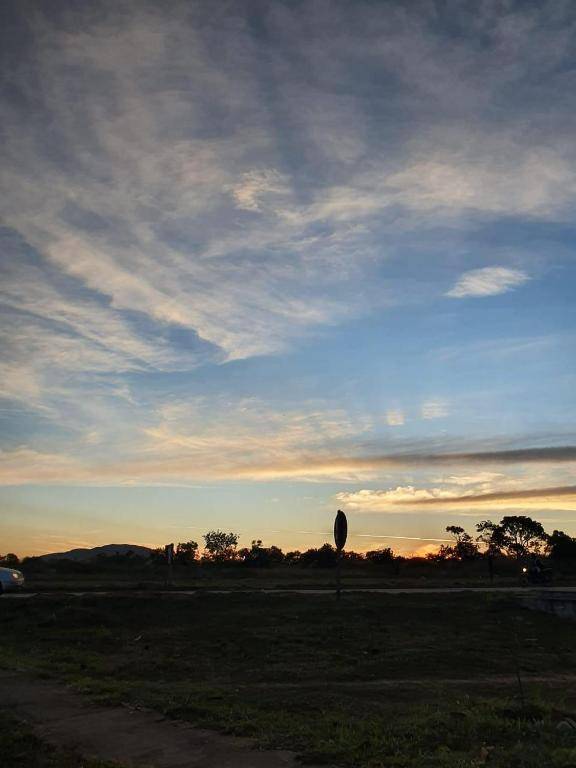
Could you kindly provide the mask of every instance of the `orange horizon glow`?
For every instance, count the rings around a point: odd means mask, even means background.
[[[9,552],[17,555],[20,559],[68,551],[74,549],[89,549],[112,544],[141,546],[153,549],[162,547],[166,544],[195,540],[199,545],[199,552],[203,551],[203,536],[190,536],[188,537],[174,537],[156,541],[136,539],[127,541],[119,541],[100,538],[91,540],[85,539],[76,539],[54,538],[44,544],[36,542],[26,543],[25,539],[19,541],[9,538],[3,540],[0,554],[4,555]],[[442,544],[453,540],[447,538],[431,539],[426,538],[377,535],[373,537],[368,534],[350,534],[345,550],[364,554],[368,551],[390,547],[395,553],[407,557],[417,557],[427,553],[436,551]],[[285,553],[296,550],[303,551],[307,549],[318,548],[327,543],[334,545],[332,535],[327,533],[323,536],[309,533],[310,538],[304,546],[301,538],[297,540],[286,538],[277,539],[271,538],[262,539],[264,546],[277,546]],[[263,537],[240,535],[239,549],[249,547],[252,541]],[[371,543],[355,543],[356,539],[368,539]],[[409,542],[422,542],[418,547],[410,546]]]

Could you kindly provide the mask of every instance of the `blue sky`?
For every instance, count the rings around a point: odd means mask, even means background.
[[[576,9],[568,2],[191,2],[131,0],[85,3],[8,0],[2,4],[0,303],[0,549],[31,553],[118,541],[158,545],[222,527],[289,548],[314,546],[324,541],[338,506],[349,514],[352,547],[391,545],[405,553],[433,548],[449,523],[465,524],[511,512],[535,515],[549,527],[576,533],[575,366]]]

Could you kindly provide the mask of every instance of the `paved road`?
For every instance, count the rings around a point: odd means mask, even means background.
[[[147,591],[137,590],[93,591],[29,592],[6,594],[1,599],[29,599],[34,597],[83,596],[128,596],[147,597],[160,595],[174,597],[193,596],[207,594],[256,594],[320,596],[333,594],[335,589],[270,589],[236,590],[209,589],[195,590],[169,590]],[[480,586],[476,587],[384,588],[351,588],[342,590],[344,594],[361,593],[388,594],[392,595],[409,594],[445,594],[468,593],[502,593],[523,594],[534,591],[541,592],[576,593],[576,586],[546,587],[500,586],[502,587]]]

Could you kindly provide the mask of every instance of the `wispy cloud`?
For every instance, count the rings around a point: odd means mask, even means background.
[[[386,423],[390,426],[400,426],[404,425],[405,421],[405,417],[404,412],[400,409],[391,409],[386,412]]]
[[[386,511],[399,504],[407,504],[418,507],[425,500],[435,499],[446,501],[454,497],[454,492],[447,489],[419,489],[412,486],[399,486],[395,488],[384,490],[376,490],[364,489],[352,492],[339,492],[335,497],[337,501],[351,511],[372,512]]]
[[[440,398],[386,393],[370,417],[350,403],[365,399],[355,391],[346,402],[259,402],[234,395],[234,387],[252,389],[212,370],[234,361],[284,353],[317,334],[391,305],[412,305],[445,292],[448,251],[451,275],[460,275],[448,297],[496,295],[539,276],[520,248],[512,257],[500,250],[495,266],[468,270],[486,258],[461,247],[466,237],[491,222],[572,222],[576,193],[573,97],[566,89],[576,18],[570,8],[549,3],[502,12],[490,4],[449,17],[462,34],[442,33],[444,14],[423,1],[406,8],[400,3],[268,4],[256,26],[244,6],[97,1],[89,5],[37,3],[16,10],[1,33],[11,87],[2,102],[2,255],[0,395],[28,412],[0,458],[3,483],[189,483],[208,479],[355,479],[403,468],[573,461],[573,447],[440,454],[433,451],[397,452],[393,446],[363,451],[367,434],[376,442],[383,421],[403,435],[419,421],[445,417],[449,405]],[[180,402],[174,392],[199,382],[192,373],[207,365],[206,400]],[[425,260],[427,277],[414,280]],[[291,366],[277,380],[297,375]]]
[[[350,511],[401,514],[408,508],[413,512],[421,511],[427,507],[437,507],[443,510],[461,506],[466,509],[499,509],[503,508],[571,510],[576,509],[576,486],[564,486],[541,488],[502,490],[483,493],[473,487],[463,494],[461,489],[445,488],[417,488],[413,486],[400,486],[384,490],[363,490],[336,494],[336,501]]]
[[[394,8],[375,9],[369,4],[318,10],[308,18],[298,9],[272,5],[263,18],[270,44],[258,39],[240,9],[224,28],[202,9],[176,4],[170,11],[129,2],[130,13],[122,14],[112,2],[100,2],[98,15],[71,4],[59,24],[40,6],[28,19],[26,64],[13,69],[12,85],[22,96],[4,105],[2,218],[50,269],[41,276],[53,298],[38,313],[55,339],[62,333],[47,317],[66,321],[78,344],[89,346],[97,339],[117,370],[117,347],[134,358],[162,368],[171,354],[190,367],[205,360],[231,360],[281,351],[316,328],[368,311],[386,298],[385,280],[369,295],[366,278],[390,231],[420,231],[441,215],[469,216],[471,211],[548,217],[560,215],[576,194],[570,127],[561,110],[550,118],[557,141],[544,130],[520,133],[512,110],[502,125],[500,103],[503,89],[530,90],[529,68],[545,62],[551,83],[569,51],[570,13],[565,20],[566,38],[518,10],[511,26],[495,10],[485,12],[486,47],[445,46],[423,4],[407,14]],[[527,279],[524,270],[501,266],[465,273],[449,296],[489,295],[507,290]],[[14,288],[21,311],[34,312],[38,305],[25,289],[40,276],[19,274]],[[198,341],[185,355],[164,342],[167,330],[184,328]],[[385,71],[396,84],[384,102],[374,100],[372,85]],[[527,40],[524,69],[510,66],[507,52]],[[392,116],[413,115],[409,133],[393,130]],[[382,122],[392,125],[390,135],[377,139]],[[478,125],[477,105],[482,104],[487,119]],[[267,85],[262,84],[262,56],[266,57]],[[470,135],[470,114],[475,117],[477,135]],[[367,77],[358,72],[357,61],[363,60]],[[82,307],[91,311],[80,327]],[[35,111],[23,111],[25,103],[35,103]],[[310,76],[302,79],[298,60]],[[211,51],[226,51],[216,61]],[[531,107],[525,100],[518,114]]]
[[[88,456],[47,453],[23,447],[0,454],[0,483],[6,485],[54,483],[128,485],[183,485],[216,480],[242,480],[261,481],[289,479],[355,482],[378,477],[383,473],[414,468],[433,470],[439,466],[511,465],[560,466],[567,462],[576,462],[576,448],[571,446],[456,453],[391,454],[383,456],[339,456],[328,453],[326,445],[349,444],[351,439],[361,437],[357,427],[340,414],[293,414],[282,417],[269,413],[268,431],[263,431],[262,411],[253,411],[248,421],[239,420],[233,429],[224,417],[210,425],[187,431],[164,422],[144,430],[145,442],[124,446],[123,457],[112,461],[103,455],[96,460]],[[433,492],[407,486],[398,491],[420,500],[430,497]],[[439,490],[445,499],[463,496],[462,482],[456,490]],[[487,490],[485,477],[482,481],[481,490]]]
[[[529,276],[520,270],[503,267],[486,267],[466,272],[460,277],[452,289],[448,291],[446,295],[453,298],[480,297],[496,295],[508,292],[529,280]]]
[[[516,502],[521,507],[525,501],[536,501],[539,505],[546,502],[550,505],[560,504],[560,508],[568,503],[570,509],[576,509],[576,485],[564,486],[541,488],[532,488],[524,490],[502,491],[464,495],[459,496],[455,495],[449,500],[451,504],[481,504],[490,503],[495,505],[500,504],[511,505]],[[443,502],[439,495],[433,495],[420,501],[425,504],[433,504]],[[400,503],[406,503],[405,499]]]
[[[286,180],[279,172],[273,169],[247,171],[243,174],[240,182],[232,187],[232,193],[238,208],[249,211],[260,212],[266,205],[266,200],[281,195],[287,195],[289,191]]]
[[[357,472],[399,468],[471,465],[502,465],[521,463],[525,464],[575,462],[576,458],[576,446],[563,446],[561,447],[514,449],[472,452],[403,453],[366,456],[328,456],[320,458],[309,456],[304,460],[277,466],[272,465],[249,468],[240,471],[241,474],[260,476],[320,475],[333,475],[339,472]]]
[[[449,411],[447,402],[443,400],[428,400],[423,402],[421,408],[421,415],[423,419],[428,420],[444,418],[448,415]]]
[[[429,358],[441,362],[457,360],[468,356],[484,362],[507,360],[514,356],[522,356],[529,357],[541,354],[554,347],[571,343],[571,338],[558,335],[550,335],[546,336],[508,337],[490,339],[484,339],[472,343],[441,347],[429,351]]]

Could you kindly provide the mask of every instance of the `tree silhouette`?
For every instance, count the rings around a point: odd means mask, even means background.
[[[504,532],[499,525],[489,520],[485,520],[476,525],[476,529],[478,533],[476,540],[485,546],[487,555],[491,557],[502,554],[505,547],[505,541]]]
[[[311,548],[302,553],[299,558],[299,565],[308,566],[316,566],[322,568],[328,568],[335,567],[337,562],[337,550],[331,545],[326,543],[319,548]]]
[[[444,529],[453,537],[454,543],[451,545],[442,544],[437,553],[431,553],[426,556],[428,560],[435,562],[442,562],[448,560],[461,561],[467,561],[475,559],[479,555],[478,546],[472,538],[462,527],[451,525]]]
[[[478,555],[478,545],[473,541],[471,536],[460,526],[446,526],[446,532],[451,534],[454,539],[454,544],[452,548],[454,559],[463,561],[475,559]]]
[[[489,520],[478,523],[476,527],[479,534],[478,539],[486,545],[488,554],[504,553],[508,556],[520,558],[529,554],[539,554],[548,542],[548,537],[541,523],[526,516],[504,516],[498,525]]]
[[[239,539],[239,535],[231,532],[227,533],[219,530],[210,531],[204,535],[205,549],[211,559],[218,562],[232,561],[236,556],[236,550]]]
[[[244,548],[237,553],[239,557],[246,565],[256,567],[266,567],[284,562],[284,554],[280,548],[275,546],[265,547],[260,539],[252,541],[250,549]]]
[[[190,541],[186,542],[179,542],[176,548],[175,559],[178,564],[187,565],[195,561],[198,550],[198,544],[194,541]]]
[[[389,547],[365,552],[365,556],[366,560],[371,563],[377,565],[393,564],[395,559],[393,550]]]
[[[576,560],[576,539],[568,535],[561,531],[556,530],[555,529],[548,539],[547,550],[552,558],[558,560]]]

